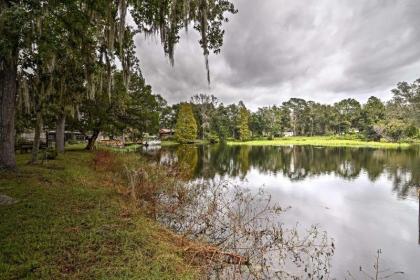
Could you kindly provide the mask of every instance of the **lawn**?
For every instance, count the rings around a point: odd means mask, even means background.
[[[362,147],[377,148],[407,148],[412,144],[406,143],[399,143],[381,142],[365,141],[357,139],[348,139],[342,138],[335,136],[322,136],[302,137],[296,136],[294,137],[290,137],[276,138],[272,140],[254,140],[243,142],[232,141],[228,141],[228,145],[253,145],[258,146],[267,145],[276,146],[299,145],[325,146],[336,147]]]
[[[113,182],[105,171],[96,171],[93,167],[92,160],[93,154],[79,150],[68,151],[56,160],[36,165],[26,165],[29,155],[18,155],[19,173],[4,172],[0,173],[0,194],[7,195],[18,201],[13,205],[0,205],[0,279],[194,279],[197,273],[195,269],[187,265],[180,253],[180,249],[170,242],[166,235],[167,231],[151,220],[147,218],[122,194],[117,192]]]

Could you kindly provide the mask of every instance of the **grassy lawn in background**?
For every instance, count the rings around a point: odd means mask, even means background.
[[[276,138],[272,140],[252,140],[244,142],[234,141],[228,141],[227,145],[253,145],[258,146],[267,145],[276,146],[299,145],[325,146],[336,147],[353,147],[386,148],[407,148],[412,144],[408,143],[399,143],[381,142],[365,141],[358,139],[346,139],[334,136],[319,136],[305,137],[296,136],[290,137]]]
[[[179,145],[179,143],[173,140],[164,140],[162,141],[161,142],[161,146],[170,146]]]
[[[112,182],[104,180],[106,172],[94,170],[92,162],[93,154],[80,150],[80,146],[74,146],[78,148],[60,155],[58,159],[35,165],[26,165],[29,155],[18,155],[19,173],[0,172],[0,194],[7,195],[18,201],[11,205],[0,205],[0,279],[194,279],[197,272],[186,264],[175,244],[171,243],[166,235],[167,231],[140,213],[134,205],[118,192]]]
[[[161,142],[161,146],[171,146],[178,145],[181,144],[173,140],[164,140]],[[196,139],[190,144],[202,145],[209,144],[209,142],[208,140]]]

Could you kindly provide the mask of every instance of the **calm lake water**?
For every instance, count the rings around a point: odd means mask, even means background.
[[[402,150],[391,150],[360,148],[333,148],[302,146],[287,147],[210,145],[212,146],[180,146],[148,151],[162,163],[179,162],[189,166],[191,179],[201,179],[216,180],[229,179],[246,188],[262,188],[272,195],[273,200],[283,206],[291,206],[291,209],[282,215],[282,223],[293,225],[297,223],[304,228],[317,223],[335,242],[336,250],[332,260],[332,276],[342,280],[348,270],[357,275],[360,266],[370,271],[375,260],[377,250],[381,248],[380,270],[403,271],[405,275],[397,275],[392,279],[420,279],[420,238],[419,234],[420,210],[416,187],[420,186],[420,151],[419,147]]]

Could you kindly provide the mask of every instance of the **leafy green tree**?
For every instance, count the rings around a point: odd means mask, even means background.
[[[310,101],[308,101],[309,113],[309,119],[308,126],[309,135],[323,135],[331,133],[335,131],[335,125],[337,114],[333,107],[329,105],[325,105]]]
[[[406,123],[405,123],[401,120],[393,119],[388,122],[385,127],[385,134],[389,137],[390,137],[392,141],[399,141],[404,137],[408,127]]]
[[[214,95],[198,94],[191,97],[191,103],[193,104],[193,108],[197,113],[197,119],[199,127],[201,127],[200,135],[203,140],[210,132],[211,124],[214,120],[215,109],[218,103],[218,100]]]
[[[305,135],[307,132],[307,125],[309,122],[309,112],[308,108],[307,103],[304,99],[296,98],[292,98],[288,101],[283,103],[283,107],[287,109],[289,112],[290,123],[290,127],[294,133],[294,135]]]
[[[241,141],[245,141],[250,139],[249,120],[249,112],[243,104],[243,102],[240,106],[239,113],[239,122],[238,126],[239,130],[239,138]]]
[[[159,127],[162,128],[166,128],[171,129],[175,128],[176,120],[176,118],[178,111],[176,108],[178,107],[176,104],[171,106],[168,105],[168,103],[163,97],[159,96],[157,99],[159,106],[160,110],[159,111]]]
[[[258,108],[257,112],[251,114],[250,118],[250,122],[249,124],[252,134],[256,136],[264,136],[269,135],[267,136],[273,137],[282,133],[282,112],[280,107],[274,106],[270,106],[268,107]]]
[[[339,133],[347,133],[350,128],[356,129],[360,129],[361,107],[360,103],[357,100],[350,98],[339,101],[339,102],[333,105],[338,110],[339,122],[338,120],[339,128]]]
[[[288,107],[286,106],[281,106],[281,119],[280,124],[282,128],[282,132],[284,133],[284,132],[292,129],[291,120],[291,113]]]
[[[220,141],[224,142],[227,138],[232,136],[232,129],[234,132],[235,128],[236,127],[230,128],[232,127],[230,113],[229,109],[226,107],[221,103],[215,110],[212,118],[211,127],[211,131],[218,137]]]
[[[418,79],[410,84],[406,82],[402,82],[397,84],[397,88],[392,90],[393,95],[394,95],[390,106],[393,117],[401,119],[403,118],[407,121],[411,122],[420,128],[420,79]]]
[[[114,134],[122,130],[118,116],[123,113],[126,109],[129,97],[125,88],[121,88],[121,84],[119,78],[120,74],[116,74],[116,82],[110,90],[112,94],[109,96],[106,88],[102,88],[102,90],[95,93],[95,98],[90,98],[86,95],[80,106],[80,119],[77,125],[81,132],[87,135],[91,132],[88,143],[86,147],[87,150],[92,150],[99,135],[104,132],[110,134]]]
[[[157,95],[153,95],[151,86],[147,85],[140,72],[138,72],[134,75],[132,75],[128,92],[128,97],[125,105],[125,109],[115,113],[117,116],[119,131],[120,134],[126,130],[130,130],[131,134],[137,138],[143,138],[144,133],[157,134],[159,129],[159,118],[161,110],[165,103],[163,98]],[[122,91],[124,89],[123,85],[119,85]],[[122,83],[122,74],[120,77],[120,83]]]
[[[237,139],[239,136],[239,132],[237,124],[238,124],[239,120],[239,116],[240,106],[239,106],[235,104],[229,104],[226,108],[226,117],[228,121],[228,126],[230,134],[230,137]]]
[[[113,74],[115,80],[111,90],[111,96],[109,97],[105,89],[96,93],[94,100],[86,97],[81,104],[80,109],[81,118],[75,127],[79,129],[86,134],[90,131],[92,132],[86,149],[90,150],[94,148],[95,142],[100,133],[105,133],[112,136],[117,135],[124,135],[127,131],[135,139],[139,139],[146,133],[157,133],[159,128],[160,103],[162,98],[153,94],[150,86],[146,84],[140,72],[138,71],[130,74],[131,78],[128,90],[126,90],[123,79],[123,73],[116,70]]]
[[[363,107],[362,111],[361,124],[362,130],[364,134],[367,139],[379,141],[382,136],[376,132],[379,130],[375,130],[375,126],[376,126],[385,119],[385,107],[381,100],[377,97],[371,96]]]
[[[195,140],[197,136],[197,126],[195,118],[193,113],[191,104],[185,103],[180,105],[175,131],[175,136],[177,140],[181,143],[189,143]]]
[[[385,107],[381,100],[377,97],[371,96],[363,107],[362,114],[363,120],[365,125],[371,125],[379,122],[380,121],[384,120],[385,116]]]
[[[266,130],[266,124],[263,118],[262,109],[263,108],[258,108],[258,111],[254,113],[251,113],[249,121],[249,124],[250,130],[253,136],[263,136]]]
[[[15,103],[17,92],[18,69],[43,70],[36,73],[40,79],[37,88],[42,89],[54,79],[49,68],[36,67],[31,64],[25,65],[21,61],[28,61],[37,65],[51,65],[55,51],[48,52],[49,49],[59,49],[60,44],[80,51],[80,55],[83,59],[83,65],[79,68],[84,70],[86,92],[92,100],[98,91],[99,100],[103,98],[103,90],[110,96],[112,89],[114,71],[118,64],[122,69],[124,85],[128,89],[134,56],[134,35],[138,33],[153,34],[159,32],[163,47],[172,64],[174,60],[174,46],[178,43],[180,30],[192,24],[201,36],[199,43],[203,51],[208,80],[210,80],[208,57],[210,52],[219,53],[223,40],[223,23],[227,21],[226,13],[236,13],[234,6],[230,1],[208,0],[151,1],[119,0],[103,1],[99,0],[89,1],[76,0],[72,1],[56,1],[0,0],[0,65],[0,133],[0,168],[14,168],[16,164],[14,155]],[[35,100],[37,127],[41,127],[45,98],[40,95]],[[135,24],[129,24],[125,21],[129,12]],[[21,56],[31,58],[20,60]]]
[[[0,168],[15,168],[16,164],[14,149],[15,140],[14,136],[15,132],[15,123],[16,105],[15,101],[17,97],[18,83],[18,67],[26,68],[28,65],[22,65],[22,58],[32,57],[34,44],[35,40],[44,42],[47,40],[40,40],[40,32],[45,23],[51,19],[47,17],[42,23],[41,20],[50,6],[43,6],[41,1],[22,1],[0,0],[0,32],[1,36],[0,41],[0,137]],[[49,38],[48,34],[41,39]],[[28,58],[23,60],[30,61]],[[39,52],[42,52],[42,47]]]

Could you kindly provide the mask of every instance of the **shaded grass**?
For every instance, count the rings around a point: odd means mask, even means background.
[[[169,146],[180,145],[180,143],[176,141],[172,140],[165,140],[161,142],[161,146]],[[196,139],[191,143],[189,144],[193,144],[200,145],[209,144],[209,142],[208,140]]]
[[[161,142],[161,146],[170,146],[179,145],[179,143],[173,140],[164,140]]]
[[[92,166],[92,153],[75,150],[67,152],[56,160],[33,166],[26,165],[29,155],[18,155],[19,173],[0,173],[0,193],[8,195],[19,201],[15,205],[0,205],[0,279],[194,279],[197,271],[186,265],[176,246],[167,240],[167,232],[154,222],[143,216],[136,207],[117,192],[107,170],[95,170]]]
[[[244,142],[234,141],[228,141],[227,144],[230,145],[239,145],[272,146],[302,145],[323,146],[340,147],[381,148],[408,148],[412,144],[406,143],[375,142],[373,141],[365,141],[357,139],[340,139],[339,137],[329,136],[324,136],[302,137],[297,136],[293,137],[288,137],[278,138],[271,140],[253,140]]]

